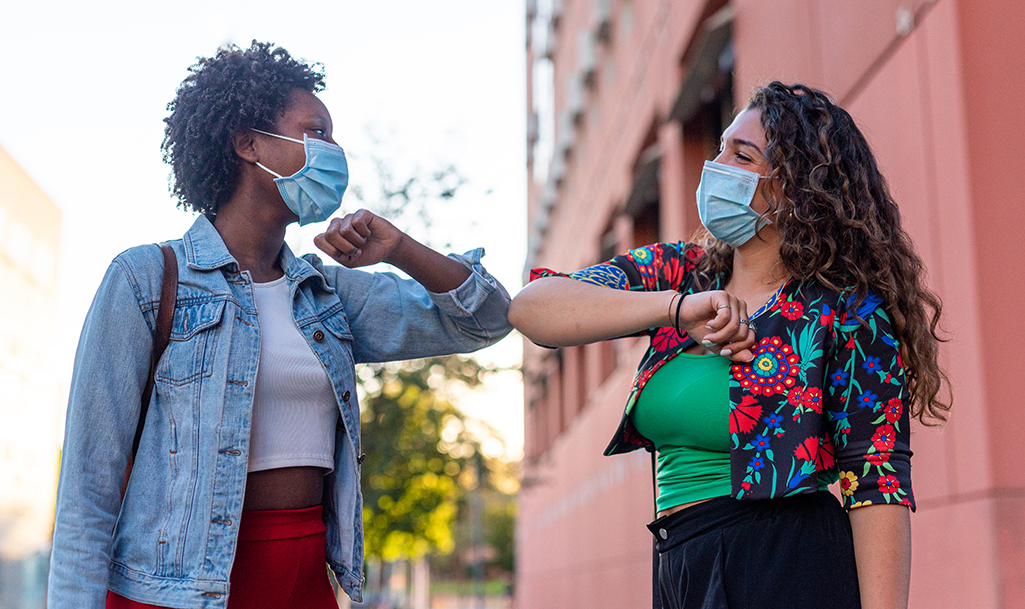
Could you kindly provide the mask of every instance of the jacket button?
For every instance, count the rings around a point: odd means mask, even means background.
[[[323,341],[325,336],[323,331],[322,331],[318,329],[313,333],[313,337],[316,342],[321,342]]]
[[[361,465],[365,459],[366,458],[366,454],[365,453],[361,453],[357,458],[357,464]]]
[[[660,528],[662,529],[659,529],[659,534],[662,539],[665,540],[667,539],[667,532],[664,528]]]
[[[350,398],[350,390],[349,392],[348,390],[343,393],[341,397],[344,402],[348,402]]]

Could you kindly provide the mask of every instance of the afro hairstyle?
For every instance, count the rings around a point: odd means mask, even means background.
[[[324,89],[323,64],[294,59],[285,49],[253,40],[248,50],[232,45],[221,47],[213,57],[200,59],[188,69],[190,73],[178,87],[174,98],[168,105],[169,116],[165,120],[165,136],[162,144],[163,158],[172,168],[169,184],[171,191],[177,198],[179,207],[213,216],[221,205],[230,199],[236,189],[240,173],[241,160],[234,151],[233,137],[250,128],[270,130],[287,107],[291,93],[298,88],[315,94]]]

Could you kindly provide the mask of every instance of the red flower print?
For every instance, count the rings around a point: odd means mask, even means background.
[[[801,405],[804,388],[800,387],[795,387],[789,392],[787,397],[789,404],[796,407]]]
[[[656,366],[643,371],[638,375],[635,385],[638,389],[643,388],[644,386],[654,373],[660,366]]]
[[[675,329],[671,327],[662,327],[652,339],[652,346],[654,350],[660,352],[669,350],[676,346],[682,342],[677,335]]]
[[[780,337],[763,337],[753,349],[755,356],[753,361],[742,366],[733,366],[733,376],[743,388],[756,395],[766,395],[783,394],[796,385],[799,358],[794,352],[791,346],[783,343]]]
[[[749,491],[751,487],[751,483],[746,481],[745,481],[741,483],[742,488],[746,491]]]
[[[893,449],[895,442],[895,432],[892,425],[883,425],[878,427],[875,434],[872,438],[874,448],[881,453],[888,452]]]
[[[812,387],[803,393],[802,400],[802,404],[805,409],[820,413],[822,412],[822,389],[817,387]]]
[[[744,396],[742,400],[736,407],[731,409],[730,414],[730,433],[749,433],[759,421],[762,412],[762,408],[752,396]]]
[[[884,410],[885,416],[887,421],[892,424],[898,422],[902,415],[903,407],[901,400],[898,398],[892,398],[887,404]]]
[[[886,452],[887,453],[874,453],[866,455],[866,460],[871,464],[877,466],[881,466],[889,461],[890,453]]]
[[[829,327],[834,326],[835,314],[828,306],[824,304],[820,316],[820,325],[825,327]]]
[[[902,497],[898,503],[905,506],[912,507],[912,505],[910,501],[907,497]]]
[[[803,304],[800,302],[787,300],[779,304],[780,313],[786,318],[790,320],[795,320],[801,317],[804,311]]]
[[[820,471],[830,469],[835,463],[835,447],[831,439],[828,435],[820,441],[815,463],[816,469]]]
[[[815,437],[809,437],[804,442],[799,445],[795,451],[795,456],[799,459],[806,461],[813,461],[818,452],[819,442],[819,438]]]
[[[885,476],[880,476],[877,482],[880,492],[887,494],[897,493],[900,489],[900,484],[897,478],[891,475],[883,475]]]
[[[669,283],[669,288],[674,289],[678,289],[680,285],[684,282],[685,276],[685,271],[678,258],[670,258],[663,267],[662,271],[665,278]]]

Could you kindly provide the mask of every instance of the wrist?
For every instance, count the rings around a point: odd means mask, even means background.
[[[382,259],[382,261],[405,271],[408,264],[413,255],[413,250],[418,243],[405,233],[400,231],[394,245]]]
[[[670,296],[668,305],[665,309],[666,313],[666,321],[660,326],[667,327],[674,327],[674,315],[676,302],[678,298],[682,297],[682,295],[674,291]]]

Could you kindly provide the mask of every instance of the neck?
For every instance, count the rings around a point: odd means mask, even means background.
[[[727,289],[738,294],[755,294],[776,289],[788,278],[789,274],[783,264],[779,254],[779,237],[773,226],[763,228],[758,234],[746,243],[734,249],[732,273]]]
[[[237,261],[241,270],[248,270],[257,282],[270,281],[279,278],[284,270],[280,268],[279,257],[284,242],[285,228],[294,218],[285,217],[277,208],[282,206],[268,204],[240,187],[233,197],[219,208],[213,223],[229,252]]]

